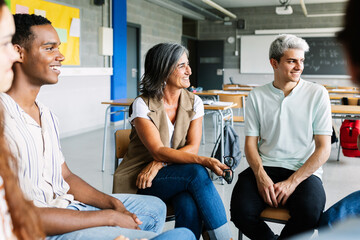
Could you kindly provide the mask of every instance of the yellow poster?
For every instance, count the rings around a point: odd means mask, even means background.
[[[63,65],[80,65],[80,12],[79,8],[75,8],[40,0],[11,0],[11,11],[13,14],[18,13],[22,13],[35,14],[40,15],[45,17],[51,21],[53,26],[56,30],[58,34],[61,41],[60,49],[61,53],[65,56],[65,60],[63,61]]]

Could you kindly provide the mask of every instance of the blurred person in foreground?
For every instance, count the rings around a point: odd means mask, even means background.
[[[33,204],[25,199],[18,184],[16,170],[17,166],[15,158],[11,154],[6,140],[4,136],[4,126],[3,107],[0,103],[0,239],[20,239],[29,240],[44,239],[45,235],[42,230],[42,226]],[[13,80],[13,75],[12,66],[19,56],[15,50],[11,42],[13,36],[15,32],[15,27],[13,17],[5,4],[4,0],[0,0],[0,92],[6,92],[10,87]]]
[[[337,34],[337,39],[343,46],[343,47],[347,61],[348,71],[354,83],[360,86],[360,29],[359,25],[360,21],[360,1],[356,0],[350,0],[347,4],[344,26],[344,29]],[[320,233],[328,228],[332,229],[337,224],[351,218],[360,217],[360,191],[356,191],[345,197],[336,203],[323,213],[320,222]],[[357,142],[359,151],[360,149],[360,134]],[[360,229],[360,220],[359,220],[357,229]],[[349,226],[345,226],[340,228],[349,229]],[[357,236],[359,239],[360,231],[357,231]],[[348,237],[352,237],[347,235],[346,235]]]

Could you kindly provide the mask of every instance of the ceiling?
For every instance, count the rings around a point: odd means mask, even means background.
[[[279,0],[212,0],[215,2],[225,8],[230,8],[247,7],[268,6],[280,6],[280,4]],[[304,0],[305,4],[322,3],[347,2],[346,1],[348,0]],[[211,7],[204,3],[200,0],[191,0],[191,2],[195,3],[200,6],[204,8],[211,9]],[[289,4],[300,4],[300,0],[290,0]]]
[[[318,3],[316,4],[320,4],[346,2],[348,0],[211,0],[208,6],[203,0],[146,0],[175,12],[179,13],[185,17],[194,20],[199,20],[228,21],[229,17],[236,18],[236,16],[231,11],[232,8],[270,6],[276,6],[278,7],[282,5],[284,9],[277,9],[277,14],[291,14],[293,10],[286,5],[298,5],[302,2],[308,5]],[[305,16],[310,17],[307,13],[306,6],[302,7]],[[220,5],[220,7],[212,6],[211,1],[216,4]],[[315,16],[320,14],[312,14],[311,17],[315,17]],[[340,15],[344,13],[336,13],[335,15]],[[333,15],[335,14],[324,14],[327,15]]]

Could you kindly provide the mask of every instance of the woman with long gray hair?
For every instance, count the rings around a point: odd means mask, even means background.
[[[190,85],[189,77],[191,73],[188,58],[188,52],[186,48],[178,44],[160,43],[151,48],[146,54],[145,65],[145,71],[141,84],[141,95],[135,100],[130,109],[130,120],[132,127],[128,151],[115,173],[114,180],[114,192],[136,192],[140,194],[154,195],[166,202],[172,203],[175,211],[175,227],[188,227],[199,239],[203,225],[211,239],[231,239],[229,228],[224,207],[221,199],[211,180],[205,167],[211,169],[215,174],[222,176],[228,167],[216,159],[197,155],[201,139],[202,119],[205,112],[200,98],[186,90]]]

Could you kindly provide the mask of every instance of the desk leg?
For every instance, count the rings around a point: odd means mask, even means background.
[[[340,153],[341,146],[340,133],[340,129],[339,131],[339,139],[338,137],[339,142],[338,151],[337,157],[337,161],[339,161]],[[340,128],[342,124],[344,120],[344,119],[341,119],[341,123]]]
[[[205,116],[204,114],[202,121],[202,141],[201,142],[203,146],[205,143],[205,129],[204,125],[205,123]]]
[[[224,152],[224,117],[221,110],[218,111],[221,118],[221,129],[220,127],[221,135],[221,157],[220,162],[223,163],[225,162],[223,162]],[[221,176],[220,179],[221,179],[220,184],[222,185],[226,184],[224,182],[224,180]]]
[[[123,125],[123,129],[126,129],[126,124],[127,116],[127,112],[126,111],[122,112],[124,113],[124,117],[123,122],[124,120]]]
[[[230,116],[231,126],[235,126],[233,124],[233,109],[232,108],[228,109],[230,110]]]
[[[218,135],[217,136],[218,132],[217,126],[218,122],[219,118],[218,120],[218,115],[216,114],[212,116],[212,118],[214,129],[214,134],[215,132],[214,137],[214,142],[216,143]]]
[[[339,144],[338,148],[337,161],[339,161],[339,158],[341,146],[340,137],[339,138]]]
[[[109,112],[111,105],[110,105],[106,108],[105,115],[105,122],[104,127],[103,144],[102,161],[102,172],[104,172],[105,168],[105,159],[106,149],[107,133],[108,117]]]
[[[221,144],[221,160],[220,160],[223,164],[224,150],[224,118],[222,112],[223,111],[218,111],[221,118],[220,122],[221,122],[220,128]]]

